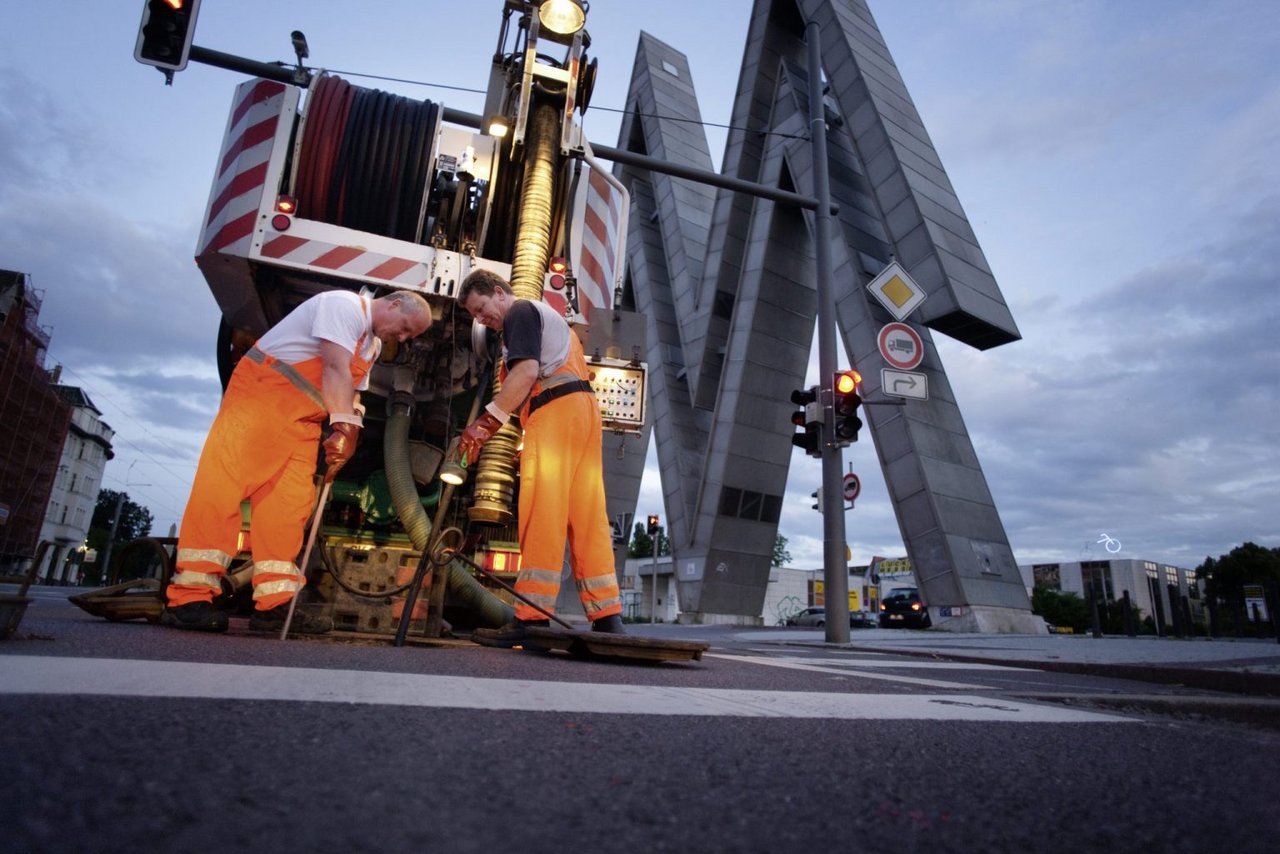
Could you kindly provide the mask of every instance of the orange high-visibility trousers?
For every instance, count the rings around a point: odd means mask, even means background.
[[[608,520],[603,479],[601,416],[595,395],[577,391],[551,401],[524,418],[524,443],[520,459],[520,489],[518,506],[521,564],[515,589],[547,611],[553,613],[560,588],[561,572],[567,538],[573,575],[585,613],[592,621],[622,612],[615,570],[612,533]],[[580,344],[573,337],[570,357],[563,370],[585,380],[588,375]],[[545,616],[522,602],[516,602],[515,617],[526,620],[541,619]]]
[[[235,554],[241,523],[241,502],[248,498],[251,505],[251,544],[254,562],[253,595],[257,609],[268,609],[288,601],[304,584],[304,576],[294,562],[302,545],[305,525],[315,497],[314,479],[319,441],[326,412],[277,370],[246,358],[238,362],[202,452],[180,530],[175,573],[167,590],[168,605],[176,607],[198,601],[209,601],[220,592],[220,581]],[[317,358],[293,365],[293,369],[319,388],[321,361]]]

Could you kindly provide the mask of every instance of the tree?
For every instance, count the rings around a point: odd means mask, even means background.
[[[1268,582],[1280,582],[1280,548],[1268,549],[1247,541],[1216,560],[1209,557],[1197,569],[1197,575],[1206,579],[1206,589],[1209,594],[1226,598],[1247,584],[1264,584]]]
[[[1209,608],[1213,633],[1243,634],[1250,630],[1251,620],[1246,611],[1245,585],[1258,584],[1270,591],[1268,595],[1274,597],[1280,584],[1280,548],[1264,548],[1249,541],[1216,558],[1209,557],[1195,570],[1205,584],[1205,604]]]
[[[788,539],[780,534],[776,536],[772,557],[771,566],[776,567],[784,567],[791,561],[792,556],[787,548]]]
[[[97,550],[99,557],[96,573],[100,577],[108,569],[101,565],[106,552],[106,547],[118,501],[120,508],[120,517],[116,525],[113,552],[118,551],[121,546],[135,539],[146,536],[150,533],[154,518],[150,510],[130,500],[127,494],[103,488],[99,493],[89,531],[86,538],[88,547]]]
[[[654,540],[647,532],[646,526],[641,523],[636,523],[633,532],[633,537],[628,545],[627,557],[632,558],[653,557]],[[783,567],[793,558],[787,548],[788,541],[786,537],[778,535],[775,540],[771,563],[775,567]],[[670,543],[663,528],[659,528],[657,537],[658,541],[658,552],[659,556],[671,554]]]
[[[1074,593],[1064,593],[1047,588],[1035,587],[1032,594],[1032,611],[1054,626],[1069,627],[1076,633],[1082,633],[1086,631],[1090,621],[1087,604],[1081,597]]]
[[[647,533],[646,525],[642,523],[635,523],[633,537],[628,546],[627,557],[632,558],[652,557],[654,553],[654,538]],[[658,556],[671,554],[669,541],[665,534],[665,529],[660,527],[657,534]]]

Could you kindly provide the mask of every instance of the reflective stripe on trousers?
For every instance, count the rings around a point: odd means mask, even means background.
[[[516,586],[517,591],[538,606],[553,614],[561,580],[561,571],[529,567],[522,565],[517,577]],[[521,619],[538,619],[544,616],[522,603],[517,602],[518,607],[524,607],[532,616],[522,616]]]
[[[218,592],[220,580],[237,549],[242,522],[241,502],[248,498],[251,506],[255,599],[259,607],[270,608],[289,600],[301,576],[292,565],[301,548],[305,523],[315,500],[314,472],[324,410],[296,388],[290,380],[271,368],[243,358],[234,372],[202,452],[181,527],[176,576],[166,592],[171,607],[209,600]],[[294,366],[297,371],[318,384],[322,361],[317,358]],[[266,594],[257,589],[262,582],[288,580],[287,588]],[[263,567],[288,567],[288,571],[263,576]]]

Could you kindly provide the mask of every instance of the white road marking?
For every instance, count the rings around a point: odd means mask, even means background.
[[[916,669],[959,670],[987,671],[998,670],[1016,670],[1027,671],[1034,668],[1022,668],[991,664],[947,661],[937,661],[922,659],[896,660],[849,658],[816,658],[797,656],[783,656],[776,659],[781,660],[829,666]]]
[[[776,645],[771,647],[765,647],[747,648],[747,651],[772,654],[777,654],[778,648]],[[858,657],[867,656],[881,656],[889,654],[880,652],[865,650],[860,650],[855,653]]]
[[[799,659],[705,653],[703,657],[713,657],[735,661],[782,668],[828,673],[844,676],[855,676],[866,679],[888,681],[934,688],[956,690],[976,690],[984,687],[978,685],[906,676],[891,675],[851,670],[847,667],[839,668],[822,665],[833,663],[823,660],[821,664],[810,663],[804,659]],[[848,666],[857,666],[852,663]]]
[[[1038,723],[1131,723],[1131,718],[1062,707],[964,695],[880,695],[549,682],[379,672],[177,662],[33,656],[0,656],[0,694],[77,695],[268,700],[388,705],[489,710],[544,711],[584,713],[896,720],[1000,721]]]

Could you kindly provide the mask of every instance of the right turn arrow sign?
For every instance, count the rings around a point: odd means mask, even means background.
[[[928,399],[928,383],[926,374],[883,368],[881,372],[881,383],[883,393],[899,397],[923,400]]]

